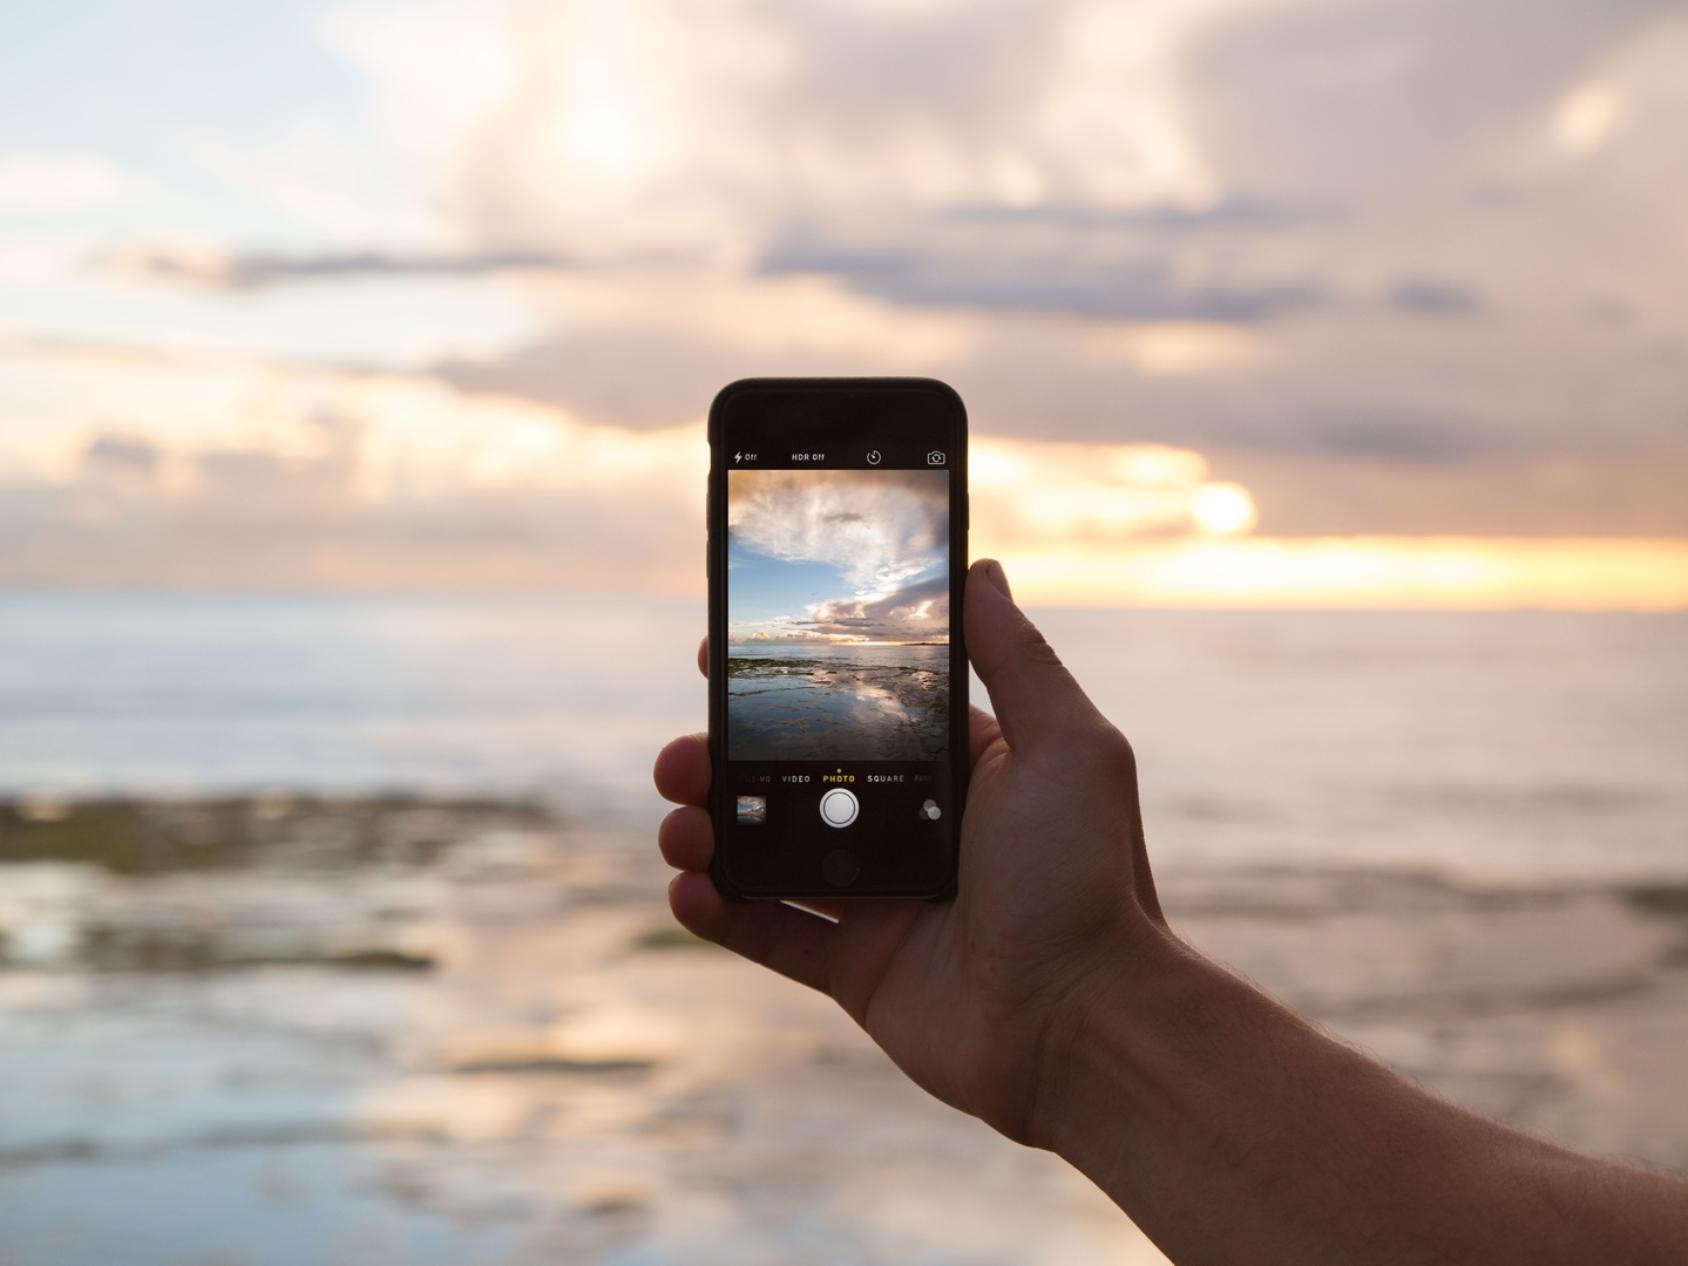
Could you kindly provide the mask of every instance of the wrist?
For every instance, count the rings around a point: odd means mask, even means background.
[[[1160,923],[1138,913],[1105,952],[1096,955],[1096,966],[1067,991],[1049,1021],[1039,1064],[1038,1083],[1026,1124],[1026,1144],[1059,1154],[1087,1173],[1091,1138],[1102,1120],[1133,1120],[1150,1105],[1134,1103],[1154,1076],[1146,1065],[1153,1051],[1171,1038],[1160,1018],[1181,1006],[1200,985],[1199,956]]]
[[[1352,1200],[1342,1215],[1358,1225],[1335,1226],[1327,1195],[1355,1183],[1369,1191],[1401,1193],[1430,1167],[1443,1133],[1423,1117],[1424,1098],[1374,1062],[1323,1035],[1156,924],[1151,933],[1134,937],[1132,951],[1086,995],[1076,995],[1050,1048],[1030,1141],[1061,1156],[1100,1187],[1174,1260],[1199,1259],[1215,1236],[1264,1245],[1280,1240],[1296,1250],[1262,1251],[1262,1260],[1309,1260],[1302,1241],[1365,1235],[1363,1205]],[[1311,1209],[1322,1209],[1323,1228],[1314,1232],[1304,1218]]]

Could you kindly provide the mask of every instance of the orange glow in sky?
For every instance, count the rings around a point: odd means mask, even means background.
[[[972,416],[973,550],[1003,554],[1038,601],[1087,605],[1688,607],[1687,287],[1681,285],[1684,30],[1644,7],[1590,6],[1587,39],[1523,21],[1451,25],[1437,6],[1286,6],[1263,0],[1191,4],[1080,3],[760,5],[491,1],[485,4],[272,6],[259,35],[244,9],[111,5],[99,34],[41,19],[0,49],[0,74],[29,104],[0,147],[0,586],[701,593],[703,418],[717,388],[744,375],[925,375],[953,383]],[[1309,46],[1390,73],[1332,78],[1298,73]],[[938,82],[906,73],[910,46],[959,53]],[[139,112],[128,89],[141,62],[162,91]],[[1458,29],[1458,58],[1430,56]]]
[[[1403,537],[1289,538],[1254,537],[1246,539],[1151,541],[1130,545],[1022,548],[1006,542],[1001,550],[1017,592],[1041,604],[1082,606],[1466,609],[1613,609],[1668,610],[1688,608],[1688,542],[1668,540],[1542,539]]]

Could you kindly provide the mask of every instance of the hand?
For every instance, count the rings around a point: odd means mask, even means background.
[[[1324,1034],[1180,943],[1162,921],[1143,844],[1133,758],[1127,741],[1101,717],[1012,600],[998,564],[985,562],[968,573],[964,619],[969,652],[999,714],[971,716],[972,778],[962,824],[960,893],[951,903],[849,902],[814,913],[787,904],[723,902],[706,872],[714,842],[705,804],[712,772],[703,735],[670,742],[655,762],[657,788],[680,804],[658,833],[663,856],[682,871],[669,887],[672,910],[687,929],[833,996],[919,1085],[1017,1140],[1056,1150],[1111,1196],[1173,1261],[1342,1263],[1607,1261],[1678,1262],[1688,1237],[1688,1189],[1680,1181],[1575,1155],[1460,1111]]]
[[[712,771],[704,735],[673,740],[658,756],[653,774],[660,793],[681,805],[663,821],[658,839],[664,858],[681,871],[669,888],[672,911],[686,929],[833,997],[911,1078],[930,1092],[1021,1142],[1040,1140],[1039,1089],[1051,1085],[1050,1066],[1104,982],[1162,922],[1144,846],[1133,755],[1127,740],[1101,716],[1012,598],[1000,564],[987,560],[970,569],[965,590],[964,619],[968,652],[998,716],[973,708],[970,727],[972,774],[962,825],[959,895],[948,902],[868,901],[821,906],[822,915],[780,902],[725,902],[706,873],[715,842],[706,806]]]

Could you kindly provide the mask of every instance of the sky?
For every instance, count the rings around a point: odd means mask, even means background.
[[[1022,595],[1043,603],[1193,606],[1688,607],[1688,92],[1688,4],[1658,0],[892,0],[226,4],[109,2],[12,16],[0,64],[0,586],[89,588],[544,591],[702,596],[703,416],[717,387],[747,374],[920,374],[946,378],[967,400],[974,429],[972,552],[1003,556]]]
[[[740,470],[728,472],[728,637],[731,642],[947,642],[949,630],[949,473],[941,470]]]

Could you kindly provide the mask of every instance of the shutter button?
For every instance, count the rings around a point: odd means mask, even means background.
[[[824,793],[820,800],[819,809],[823,821],[828,825],[835,828],[843,828],[854,822],[858,814],[859,806],[857,798],[853,792],[842,788],[833,788]]]

